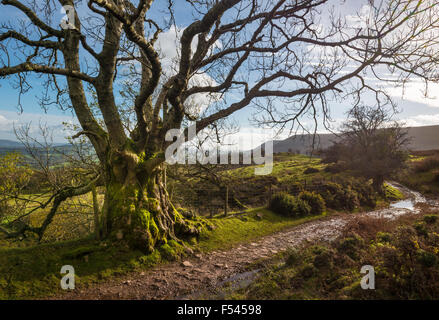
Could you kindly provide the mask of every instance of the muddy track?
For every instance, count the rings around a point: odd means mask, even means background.
[[[240,245],[225,251],[217,251],[201,254],[195,254],[186,260],[158,266],[148,271],[129,275],[88,288],[80,289],[55,297],[55,299],[185,299],[198,297],[211,294],[217,294],[218,290],[224,283],[238,281],[242,283],[253,276],[255,272],[248,272],[248,266],[260,260],[268,258],[282,251],[299,246],[307,242],[331,241],[340,235],[347,223],[352,219],[361,215],[386,217],[391,219],[406,213],[417,211],[410,208],[415,204],[428,202],[423,196],[396,183],[391,183],[407,196],[405,203],[395,203],[390,208],[353,215],[347,214],[342,214],[306,223],[288,230],[263,237],[254,242]],[[429,205],[436,206],[432,201]],[[409,208],[402,208],[401,204]]]

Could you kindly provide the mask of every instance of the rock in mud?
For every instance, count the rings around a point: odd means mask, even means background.
[[[191,263],[188,261],[183,261],[182,264],[182,266],[187,267],[192,267],[193,266],[192,263]]]

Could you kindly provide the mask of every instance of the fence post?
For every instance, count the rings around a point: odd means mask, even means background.
[[[229,188],[227,184],[226,187],[225,201],[224,216],[227,216],[228,212],[228,208]]]
[[[271,202],[272,198],[272,185],[270,182],[269,190],[268,205],[269,206]]]

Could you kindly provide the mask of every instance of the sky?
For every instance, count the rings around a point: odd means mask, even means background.
[[[32,76],[30,82],[33,88],[28,93],[21,97],[22,113],[18,105],[18,99],[17,90],[5,79],[0,79],[0,139],[16,140],[13,128],[21,125],[30,123],[31,129],[37,136],[39,124],[46,124],[54,131],[54,142],[63,143],[69,131],[65,131],[63,123],[77,123],[71,111],[63,111],[51,106],[45,111],[40,108],[36,98],[45,89],[40,79]],[[408,126],[439,125],[439,85],[431,84],[429,97],[424,96],[422,83],[413,82],[408,85],[403,93],[401,88],[396,88],[386,85],[387,90],[397,104],[400,111],[396,118],[401,120]],[[254,147],[266,140],[271,139],[274,135],[272,131],[262,131],[251,125],[250,119],[255,110],[251,108],[246,108],[232,115],[233,120],[239,124],[240,129],[236,136],[242,140],[248,147]],[[171,65],[176,55],[175,29],[161,34],[157,45],[165,58],[164,65]],[[367,1],[349,0],[345,1],[333,0],[337,4],[337,10],[348,17],[356,12],[367,9],[364,5]],[[182,30],[192,22],[192,16],[187,6],[183,5],[184,1],[176,1],[175,14],[177,27]],[[331,116],[334,121],[334,129],[342,122],[351,106],[350,101],[331,104]],[[14,9],[2,6],[0,12],[0,23],[23,18],[23,15]],[[158,5],[153,5],[151,14],[157,17],[161,16],[160,5],[164,4],[163,0],[158,0]],[[199,104],[208,103],[205,96],[194,97]],[[210,81],[208,76],[200,75],[198,79],[192,81]],[[60,13],[52,19],[60,21],[64,14]],[[276,139],[286,138],[288,134],[284,133]],[[364,99],[366,103],[371,98],[366,95]],[[321,125],[317,132],[325,132]]]

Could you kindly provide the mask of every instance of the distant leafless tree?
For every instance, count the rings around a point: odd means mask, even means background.
[[[341,159],[345,161],[349,168],[359,173],[367,178],[372,179],[374,188],[377,192],[382,193],[384,180],[399,172],[404,169],[408,155],[408,144],[410,141],[407,131],[400,123],[393,121],[390,113],[384,109],[380,108],[374,108],[363,106],[356,106],[348,113],[348,119],[343,125],[342,138],[338,145],[337,149]]]

